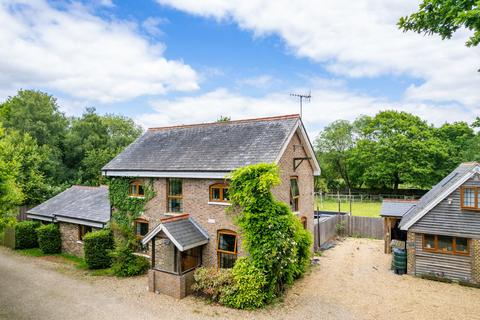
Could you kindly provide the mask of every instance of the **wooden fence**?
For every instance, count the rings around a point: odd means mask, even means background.
[[[326,218],[320,218],[319,224],[315,218],[314,232],[315,244],[315,248],[319,248],[319,247],[339,233],[346,236],[362,237],[366,238],[383,239],[384,235],[384,224],[382,218],[363,217],[359,216],[341,215],[336,215]]]

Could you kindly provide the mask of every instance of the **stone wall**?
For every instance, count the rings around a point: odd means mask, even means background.
[[[175,247],[173,243],[165,237],[157,236],[155,239],[155,268],[171,272],[175,272]]]
[[[62,245],[62,252],[72,254],[81,257],[84,255],[83,248],[83,243],[78,239],[79,233],[78,228],[80,227],[76,224],[61,222],[59,222],[59,226],[61,235]]]
[[[172,274],[152,269],[148,273],[148,287],[149,291],[157,293],[165,294],[173,297],[177,299],[181,299],[188,295],[192,293],[191,287],[194,282],[193,271],[189,272],[185,274],[181,275]]]
[[[416,271],[415,264],[415,257],[416,253],[415,242],[415,233],[409,231],[407,234],[407,274],[411,275],[415,275]]]
[[[471,242],[472,249],[471,250],[472,258],[471,262],[472,268],[472,282],[479,284],[480,284],[480,240],[476,239],[472,239]]]

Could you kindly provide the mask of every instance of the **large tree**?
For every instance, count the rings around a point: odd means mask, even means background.
[[[374,117],[366,117],[362,129],[362,138],[358,140],[352,158],[361,165],[361,176],[364,183],[370,187],[391,187],[396,191],[401,183],[414,187],[429,187],[437,182],[443,173],[437,171],[437,164],[448,158],[448,150],[445,145],[435,134],[434,128],[418,117],[405,112],[391,111],[382,111]]]
[[[63,141],[68,127],[68,121],[62,112],[60,112],[55,98],[50,95],[38,91],[28,90],[19,90],[17,95],[8,98],[4,103],[0,104],[0,120],[3,124],[4,128],[16,130],[22,135],[29,134],[48,157],[40,164],[42,171],[51,184],[61,184],[66,178],[62,158]]]
[[[435,34],[440,35],[442,39],[450,39],[455,32],[462,27],[474,32],[465,44],[468,46],[477,46],[480,42],[480,0],[423,0],[419,7],[419,11],[405,17],[400,18],[398,23],[399,27],[405,31],[414,31],[418,33]]]
[[[74,183],[97,185],[101,182],[100,169],[109,161],[120,152],[142,133],[142,129],[134,123],[131,119],[121,116],[108,114],[109,115],[97,115],[95,108],[87,108],[81,118],[71,118],[71,127],[65,139],[65,160],[66,164],[71,171]]]

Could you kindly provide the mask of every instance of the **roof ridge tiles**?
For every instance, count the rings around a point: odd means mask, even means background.
[[[291,114],[287,115],[275,116],[266,117],[254,118],[234,120],[218,122],[212,122],[193,124],[175,125],[171,126],[157,127],[148,128],[148,131],[154,132],[155,131],[159,131],[175,129],[180,129],[200,127],[204,127],[216,125],[224,125],[244,123],[252,122],[271,121],[279,120],[300,118],[300,114]]]

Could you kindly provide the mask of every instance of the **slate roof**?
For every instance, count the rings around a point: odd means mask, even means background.
[[[86,220],[101,223],[107,223],[110,219],[110,204],[108,196],[108,187],[104,186],[97,187],[73,186],[68,189],[37,206],[27,211],[26,213],[49,218],[64,217],[75,219]]]
[[[187,215],[179,218],[166,219],[148,233],[142,240],[143,245],[147,243],[160,232],[163,231],[167,237],[171,240],[180,251],[183,251],[206,244],[209,239],[208,235],[195,220]]]
[[[384,199],[382,203],[380,214],[381,216],[396,217],[402,217],[410,210],[414,207],[417,202],[418,201],[410,200],[388,199]]]
[[[290,135],[300,121],[299,115],[284,116],[202,124],[157,128],[151,128],[116,157],[102,168],[102,172],[107,173],[111,171],[170,171],[193,172],[197,171],[206,172],[229,172],[235,169],[246,165],[264,162],[275,162]]]
[[[475,168],[479,166],[479,163],[475,162],[470,162],[468,163],[463,163],[454,170],[438,183],[428,192],[422,197],[420,199],[417,203],[402,219],[399,225],[400,228],[402,228],[407,224],[413,220],[429,205],[438,199],[445,190],[455,185],[456,184]]]

